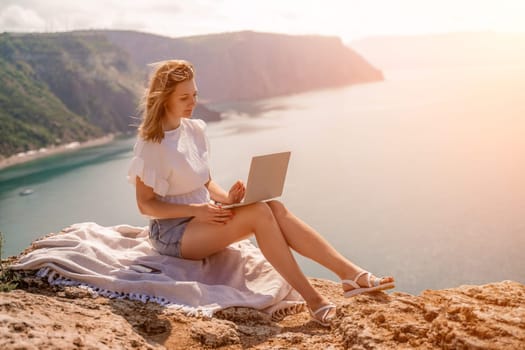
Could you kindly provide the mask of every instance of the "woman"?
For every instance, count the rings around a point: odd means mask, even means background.
[[[187,259],[202,259],[223,249],[232,243],[246,238],[253,233],[264,256],[294,289],[298,291],[307,303],[312,319],[327,327],[335,316],[336,306],[314,289],[300,269],[291,252],[290,248],[330,269],[341,278],[343,291],[347,297],[366,292],[394,288],[393,277],[377,278],[352,263],[336,251],[324,238],[294,215],[279,201],[262,202],[228,210],[221,207],[220,203],[231,204],[241,202],[245,193],[245,185],[239,180],[226,192],[211,179],[208,166],[208,142],[204,132],[205,125],[203,121],[190,119],[197,100],[197,93],[193,67],[189,62],[181,60],[164,61],[158,66],[151,79],[143,101],[143,119],[139,128],[139,137],[134,150],[135,155],[129,173],[129,179],[136,187],[136,200],[141,213],[150,217],[150,239],[153,245],[160,253]]]

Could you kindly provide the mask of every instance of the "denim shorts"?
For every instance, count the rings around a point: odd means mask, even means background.
[[[182,237],[187,225],[194,217],[180,217],[182,218],[158,219],[151,219],[149,225],[149,239],[152,245],[160,254],[173,256],[178,258],[182,258],[180,248]]]

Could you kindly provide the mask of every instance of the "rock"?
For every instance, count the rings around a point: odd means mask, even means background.
[[[382,294],[355,297],[340,308],[341,317],[338,330],[343,336],[345,346],[351,348],[363,348],[386,349],[401,347],[405,348],[454,349],[517,349],[525,343],[525,286],[514,282],[506,281],[482,286],[464,286],[453,289],[435,291],[427,290],[419,296],[410,296],[400,293]]]
[[[197,339],[202,344],[208,347],[216,348],[222,346],[234,344],[239,344],[240,340],[235,323],[229,321],[214,319],[207,321],[196,321],[192,326],[190,330],[192,338]]]
[[[320,279],[310,279],[316,287],[338,305],[337,318],[331,327],[325,328],[311,321],[307,312],[288,316],[279,322],[273,322],[269,316],[256,310],[239,307],[229,308],[217,313],[214,318],[190,317],[177,310],[163,308],[156,304],[125,300],[112,300],[101,297],[94,298],[84,290],[76,287],[51,288],[47,284],[36,281],[20,290],[0,294],[0,349],[71,349],[75,348],[110,349],[191,349],[211,348],[232,349],[256,348],[261,349],[499,349],[521,349],[525,343],[525,285],[509,281],[477,286],[465,286],[443,290],[427,290],[417,296],[399,292],[388,294],[382,292],[343,299],[340,284]]]
[[[110,313],[110,317],[103,317],[98,320],[94,318],[100,311],[83,307],[81,303],[72,302],[62,297],[33,294],[19,289],[8,293],[0,293],[0,349],[6,350],[15,349],[70,349],[79,347],[104,349],[117,348],[125,349],[131,347],[133,343],[139,344],[140,349],[153,349],[144,338],[135,332],[123,317]],[[121,336],[111,334],[111,328],[123,330]],[[94,302],[90,296],[90,303]]]

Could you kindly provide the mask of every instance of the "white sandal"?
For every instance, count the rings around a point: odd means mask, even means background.
[[[329,314],[331,310],[336,308],[336,304],[330,303],[329,304],[322,306],[315,311],[312,311],[308,306],[308,310],[312,318],[312,320],[316,322],[321,325],[326,327],[331,325],[331,321],[336,318],[334,317],[336,316],[331,317],[328,317]],[[323,312],[320,318],[316,317],[321,312]]]
[[[384,290],[391,289],[395,287],[395,282],[389,282],[381,284],[381,278],[375,277],[375,275],[372,279],[372,274],[367,271],[363,271],[357,275],[353,280],[341,280],[342,284],[347,284],[355,288],[345,292],[344,293],[344,297],[348,298],[363,293]],[[369,275],[366,277],[368,287],[364,287],[360,286],[357,282],[360,277],[365,274]]]

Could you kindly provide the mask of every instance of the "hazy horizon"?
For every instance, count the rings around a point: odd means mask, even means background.
[[[250,32],[285,35],[296,36],[309,36],[336,37],[340,38],[345,45],[350,45],[358,42],[372,40],[395,39],[437,38],[444,38],[452,36],[475,35],[483,35],[492,36],[496,35],[505,36],[525,36],[525,31],[507,32],[486,30],[472,31],[460,31],[438,32],[407,34],[379,34],[353,39],[349,41],[344,41],[343,38],[337,35],[317,33],[287,33],[274,31],[250,29],[229,30],[213,32],[192,34],[177,36],[166,34],[145,31],[145,30],[125,28],[77,28],[73,29],[48,31],[4,31],[0,33],[15,34],[55,34],[73,32],[96,31],[111,31],[134,32],[175,39],[226,34],[231,33],[246,32]]]

